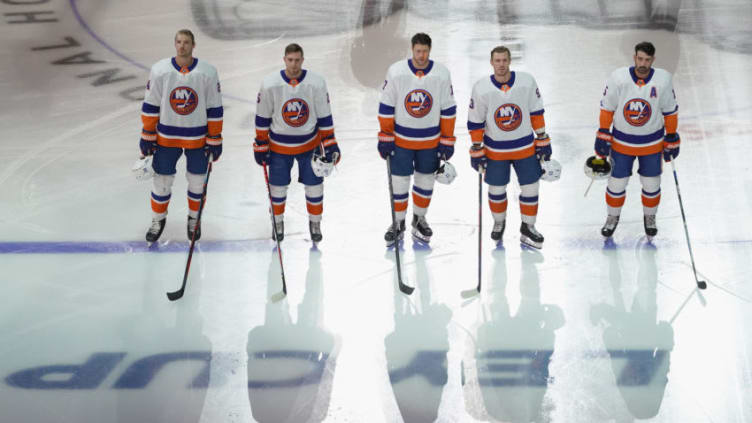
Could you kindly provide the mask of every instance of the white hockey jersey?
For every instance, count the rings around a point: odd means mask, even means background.
[[[394,134],[396,145],[409,149],[427,149],[437,147],[440,137],[453,138],[456,113],[456,105],[453,93],[450,74],[446,67],[431,60],[425,70],[413,67],[412,60],[408,59],[395,63],[389,67],[382,89],[379,108],[379,119],[382,132]]]
[[[534,140],[534,129],[544,128],[543,117],[543,103],[535,79],[529,73],[512,71],[510,79],[504,84],[497,82],[493,75],[481,79],[474,85],[470,102],[467,125],[474,143],[484,143],[486,157],[493,160],[515,160],[529,157],[535,153]]]
[[[156,140],[161,146],[193,149],[203,147],[207,141],[213,145],[221,144],[221,135],[223,120],[223,111],[220,85],[216,68],[206,62],[195,58],[190,66],[181,68],[173,57],[161,60],[152,66],[142,106],[143,138],[150,141]]]
[[[323,77],[313,72],[303,70],[299,79],[288,79],[283,69],[264,78],[258,94],[255,121],[257,139],[262,141],[270,140],[270,150],[282,154],[295,155],[312,150],[324,139],[328,144],[333,142],[334,128],[327,85]]]
[[[648,76],[645,80],[640,79],[634,72],[634,67],[623,67],[613,72],[609,77],[600,104],[601,109],[607,113],[613,113],[612,147],[615,151],[625,154],[637,156],[659,153],[663,147],[664,125],[664,118],[678,114],[678,108],[672,84],[672,78],[670,73],[662,69],[652,68]]]

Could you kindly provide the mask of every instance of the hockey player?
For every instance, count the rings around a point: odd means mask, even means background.
[[[197,219],[209,157],[214,161],[218,160],[222,152],[222,137],[223,111],[218,74],[215,66],[191,56],[195,45],[194,35],[190,30],[182,29],[176,33],[174,41],[176,52],[175,57],[163,59],[152,66],[142,108],[143,128],[139,145],[143,156],[154,155],[153,162],[154,175],[151,202],[153,214],[152,223],[146,234],[147,242],[152,243],[158,240],[164,229],[178,159],[184,154],[186,158],[188,188],[187,192],[189,211],[187,225],[187,239],[200,238],[200,224]]]
[[[552,153],[549,137],[546,133],[543,104],[535,79],[528,73],[510,70],[511,56],[509,49],[500,45],[491,51],[491,64],[494,71],[493,75],[481,78],[473,87],[468,116],[468,127],[473,145],[470,150],[471,164],[479,173],[485,171],[484,181],[489,185],[488,191],[489,203],[494,220],[491,237],[494,241],[501,242],[505,227],[507,204],[506,187],[510,180],[511,169],[513,165],[521,190],[519,198],[521,218],[520,237],[522,243],[541,249],[544,238],[535,228],[538,206],[539,181],[541,173],[541,160],[549,161]]]
[[[390,158],[393,185],[394,205],[398,228],[390,225],[384,237],[388,247],[403,238],[411,175],[415,173],[412,192],[413,200],[412,234],[415,238],[425,243],[429,242],[433,233],[425,218],[432,195],[434,183],[434,174],[439,167],[439,160],[447,160],[453,155],[455,142],[454,131],[456,109],[450,74],[446,67],[429,59],[431,39],[427,34],[417,33],[412,38],[412,58],[394,63],[389,67],[382,89],[379,108],[380,131],[378,135],[378,151],[382,158]]]
[[[286,68],[264,78],[258,93],[255,122],[256,138],[253,146],[255,161],[260,165],[268,164],[275,228],[272,238],[277,237],[281,241],[284,236],[284,214],[287,191],[291,180],[291,169],[297,159],[299,175],[298,181],[304,184],[311,240],[316,243],[323,239],[320,225],[323,209],[323,177],[315,175],[312,166],[312,159],[315,152],[323,150],[325,160],[335,164],[342,157],[334,135],[334,129],[327,85],[322,76],[302,68],[304,54],[301,46],[293,43],[285,47],[283,60]]]
[[[649,42],[641,42],[635,46],[634,66],[617,69],[609,76],[600,105],[600,123],[595,142],[595,152],[602,159],[610,155],[613,165],[606,192],[607,218],[601,232],[604,237],[610,237],[616,228],[626,196],[626,188],[636,158],[639,164],[638,171],[642,186],[642,198],[645,234],[649,237],[657,235],[656,213],[660,200],[660,176],[662,172],[661,152],[665,161],[675,159],[679,153],[680,138],[677,132],[678,120],[678,109],[670,73],[662,69],[652,68],[656,48]]]

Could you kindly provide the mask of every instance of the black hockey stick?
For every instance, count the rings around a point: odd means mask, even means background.
[[[478,283],[475,289],[466,290],[461,292],[461,296],[464,298],[470,298],[481,293],[482,271],[482,214],[483,202],[482,195],[483,173],[479,171],[478,184],[478,197],[479,201],[478,214]]]
[[[691,246],[690,241],[684,209],[680,191],[678,179],[673,158],[670,160],[671,164],[678,198],[683,222],[686,239],[691,261],[692,266],[696,283],[699,289],[706,289],[707,285],[706,281],[702,281],[698,279],[697,274],[695,263]]]
[[[276,294],[271,297],[272,301],[276,302],[284,298],[287,294],[286,282],[285,277],[280,243],[278,235],[276,231],[276,227],[274,215],[273,202],[271,194],[268,172],[266,163],[264,161],[263,168],[269,201],[272,230],[275,235],[274,237],[277,245],[277,250],[278,250],[282,284],[282,291]]]
[[[188,257],[181,288],[179,290],[172,292],[167,292],[166,295],[170,301],[175,301],[181,298],[184,294],[195,244],[195,238],[200,226],[202,213],[205,203],[207,192],[209,178],[212,168],[212,163],[210,158],[206,175],[203,186],[203,191],[199,207],[196,223],[191,240]]]
[[[397,235],[400,229],[396,220],[396,215],[394,203],[394,197],[392,177],[391,166],[391,155],[386,158],[387,167],[388,185],[389,189],[392,223],[392,227],[395,232],[395,241],[394,246],[396,261],[398,279],[400,291],[407,295],[411,295],[415,288],[404,284],[402,278],[400,261],[399,250],[399,238]]]

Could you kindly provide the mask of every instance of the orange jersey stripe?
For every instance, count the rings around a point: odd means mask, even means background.
[[[662,142],[657,143],[652,145],[641,147],[637,147],[626,145],[615,140],[612,143],[612,148],[613,150],[623,154],[635,156],[643,156],[658,153],[662,151],[663,147]]]
[[[531,115],[530,118],[531,123],[533,130],[537,132],[538,129],[545,128],[545,122],[544,117],[541,113],[540,115]]]
[[[613,120],[614,112],[603,109],[601,109],[600,112],[599,122],[600,128],[604,128],[607,129],[611,128],[611,127]]]
[[[471,141],[475,143],[479,143],[483,142],[485,130],[483,129],[474,129],[476,130],[471,130],[469,131],[471,139]]]
[[[208,135],[211,136],[220,136],[223,128],[223,122],[224,121],[220,120],[218,121],[209,121],[207,122],[208,130]]]
[[[405,139],[395,135],[395,141],[396,145],[406,149],[415,150],[421,150],[435,148],[439,145],[439,137],[434,138],[436,139],[418,141]]]
[[[157,143],[162,146],[167,147],[176,147],[190,149],[202,148],[205,144],[205,137],[197,139],[188,140],[182,139],[177,139],[164,137],[158,134],[157,137]]]
[[[327,130],[319,130],[318,134],[321,140],[322,139],[323,140],[334,136],[334,131],[333,129],[329,129]]]
[[[269,130],[261,130],[257,129],[256,132],[256,139],[260,140],[261,141],[268,141],[269,139]]]
[[[149,116],[141,115],[142,125],[143,123],[143,128],[148,131],[155,132],[156,130],[157,125],[159,121],[159,116]]]
[[[535,149],[533,143],[527,148],[523,149],[509,152],[498,152],[492,151],[487,148],[484,149],[485,155],[488,159],[495,160],[514,160],[523,159],[531,156],[535,154]]]
[[[379,117],[380,128],[382,132],[384,132],[388,134],[393,134],[394,132],[394,119],[392,116],[391,118]]]
[[[678,116],[677,114],[673,114],[664,117],[664,124],[666,132],[666,133],[671,134],[676,133],[678,128]]]
[[[317,147],[320,142],[320,138],[317,136],[311,140],[301,145],[295,146],[287,146],[283,144],[272,141],[270,143],[270,147],[271,151],[281,154],[290,155],[295,155],[307,152]]]
[[[440,120],[440,132],[443,137],[453,137],[456,118],[455,117],[447,118],[442,117]]]

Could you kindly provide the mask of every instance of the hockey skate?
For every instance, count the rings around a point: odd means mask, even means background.
[[[645,233],[650,241],[657,233],[656,219],[656,215],[652,214],[650,215],[644,215],[644,225]]]
[[[201,236],[201,228],[198,222],[197,218],[192,217],[188,215],[187,226],[187,234],[188,240],[194,241],[198,241]],[[194,230],[195,232],[195,239],[194,236]]]
[[[397,242],[403,239],[405,230],[405,221],[403,220],[398,221],[399,230],[394,230],[396,229],[393,225],[389,225],[388,229],[384,236],[386,243],[387,248],[393,246]]]
[[[541,249],[544,238],[535,228],[533,224],[529,224],[522,222],[520,228],[520,241],[524,244],[534,248]]]
[[[505,221],[495,221],[491,234],[491,239],[497,242],[497,243],[501,243],[504,231],[505,231]]]
[[[312,242],[316,243],[321,241],[323,237],[321,231],[321,227],[320,222],[309,221],[309,229]]]
[[[601,230],[602,235],[607,238],[611,237],[615,230],[618,224],[619,220],[619,216],[608,215],[605,223]]]
[[[166,218],[159,219],[153,216],[152,223],[145,236],[146,240],[150,245],[158,240],[162,233],[164,229],[166,222]]]
[[[413,215],[412,226],[413,227],[412,232],[413,238],[417,241],[422,242],[428,244],[433,234],[432,230],[428,224],[424,216]]]
[[[279,219],[274,218],[275,223],[275,227],[274,232],[271,236],[272,241],[273,240],[277,240],[277,239],[281,242],[284,238],[284,222],[281,218]]]

